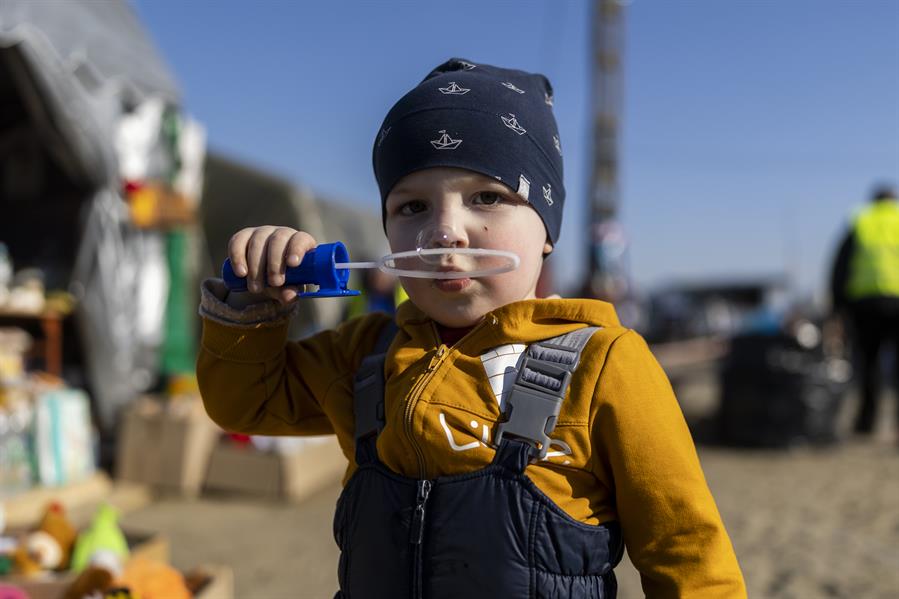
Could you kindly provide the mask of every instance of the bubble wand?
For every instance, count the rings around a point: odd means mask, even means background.
[[[500,274],[517,269],[520,263],[520,257],[513,252],[478,248],[424,248],[385,255],[376,261],[362,262],[351,262],[345,244],[339,241],[319,245],[307,252],[298,266],[285,268],[285,286],[318,285],[317,291],[300,293],[298,297],[338,297],[359,295],[360,291],[347,288],[350,269],[378,269],[386,273],[400,277],[439,279],[454,279],[484,277]],[[492,267],[467,271],[458,269],[429,270],[401,267],[418,260],[433,266],[444,263],[441,258],[456,255],[495,258],[501,259],[500,263]],[[222,268],[222,279],[230,290],[247,291],[246,277],[239,277],[233,270],[230,259],[226,259]]]

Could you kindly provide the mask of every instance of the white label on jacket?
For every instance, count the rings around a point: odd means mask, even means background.
[[[481,359],[496,400],[501,411],[503,407],[503,402],[510,392],[517,375],[517,366],[521,355],[525,350],[527,346],[523,344],[507,344],[492,349],[481,355]]]

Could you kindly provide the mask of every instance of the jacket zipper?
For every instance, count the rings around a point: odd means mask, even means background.
[[[410,542],[413,546],[412,583],[412,599],[422,598],[423,588],[422,580],[423,560],[423,540],[425,521],[425,509],[432,487],[432,482],[426,479],[417,481],[417,491],[416,502],[410,527]]]
[[[425,519],[425,507],[433,485],[431,481],[426,479],[424,455],[413,434],[413,419],[414,409],[416,404],[433,373],[439,366],[449,352],[447,347],[440,339],[436,326],[432,321],[431,326],[434,337],[439,346],[437,351],[430,361],[426,369],[410,392],[404,415],[407,438],[414,449],[417,457],[420,478],[417,482],[416,502],[410,527],[410,542],[413,546],[412,583],[412,599],[418,599],[422,597],[423,590],[422,580],[423,542]],[[468,338],[485,324],[483,320],[471,330],[463,339]]]
[[[437,351],[430,361],[426,369],[416,382],[411,391],[406,404],[404,417],[406,434],[410,444],[414,448],[417,460],[418,468],[418,478],[425,479],[425,459],[422,451],[413,434],[413,421],[414,409],[420,396],[430,379],[432,374],[448,352],[446,344],[441,343],[435,325],[431,323],[432,330],[435,339],[439,345]]]
[[[432,374],[439,366],[449,352],[447,346],[441,341],[435,325],[432,321],[430,324],[435,341],[439,344],[438,350],[431,359],[428,366],[410,392],[405,408],[404,418],[405,422],[405,430],[408,441],[415,451],[418,465],[418,478],[422,479],[426,478],[425,459],[423,453],[412,432],[414,408],[425,387],[430,380]],[[477,325],[456,344],[456,347],[485,325],[486,319]]]

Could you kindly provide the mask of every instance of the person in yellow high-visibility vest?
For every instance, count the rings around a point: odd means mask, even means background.
[[[839,248],[832,270],[831,287],[833,310],[847,318],[854,328],[861,375],[862,404],[855,421],[856,433],[866,434],[872,432],[875,422],[877,402],[880,392],[879,356],[883,344],[892,342],[897,353],[896,376],[899,380],[899,202],[895,188],[884,186],[875,190],[871,203],[857,213]]]

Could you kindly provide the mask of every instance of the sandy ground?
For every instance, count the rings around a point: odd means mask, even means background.
[[[872,439],[849,439],[830,449],[803,448],[774,451],[742,450],[700,445],[699,450],[705,473],[733,542],[751,597],[776,599],[837,598],[893,598],[899,596],[899,452],[893,422],[894,401],[883,412],[878,432]],[[228,564],[235,570],[237,598],[329,598],[336,588],[337,551],[331,535],[331,519],[338,489],[335,484],[298,506],[220,497],[193,501],[165,500],[123,518],[128,526],[164,532],[171,540],[174,565],[187,568],[203,562]],[[621,599],[642,597],[638,575],[627,560],[618,567]]]

